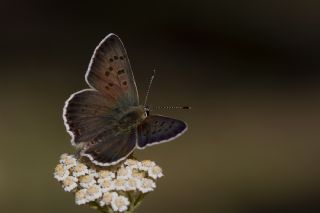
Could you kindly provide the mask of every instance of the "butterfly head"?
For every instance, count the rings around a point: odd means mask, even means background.
[[[151,111],[149,107],[150,106],[144,106],[144,110],[147,117],[148,116],[150,115],[150,111]]]

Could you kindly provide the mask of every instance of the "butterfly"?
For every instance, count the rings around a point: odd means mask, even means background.
[[[72,94],[65,103],[63,114],[64,123],[68,132],[71,136],[71,144],[80,150],[80,155],[88,157],[95,165],[106,166],[114,165],[125,159],[136,149],[143,149],[149,146],[169,141],[174,139],[179,136],[187,130],[187,124],[183,121],[159,115],[149,115],[150,110],[149,107],[139,104],[139,96],[127,53],[122,42],[118,36],[111,33],[104,38],[96,48],[90,61],[85,77],[85,79],[90,88],[82,90]]]

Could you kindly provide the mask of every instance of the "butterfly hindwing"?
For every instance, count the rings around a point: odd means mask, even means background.
[[[64,109],[63,115],[65,122],[66,127],[68,131],[71,135],[73,144],[77,144],[81,142],[91,141],[92,139],[102,132],[108,129],[113,127],[116,123],[113,114],[115,109],[118,107],[116,102],[111,99],[108,100],[106,97],[99,92],[91,89],[86,89],[73,94],[66,102]]]
[[[175,119],[158,115],[150,115],[139,125],[138,126],[138,148],[142,149],[148,146],[149,146],[160,143],[169,141],[179,136],[186,131],[187,127],[186,123],[182,121]]]
[[[116,100],[124,105],[138,105],[138,94],[132,71],[128,57],[125,49],[120,39],[116,34],[110,34],[104,38],[96,48],[90,62],[86,76],[86,80],[88,84],[92,87],[105,94],[112,97]]]
[[[94,139],[94,143],[86,149],[84,149],[81,155],[86,156],[96,164],[103,166],[109,165],[113,165],[126,158],[134,149],[136,145],[137,137],[137,132],[135,127],[127,131],[120,131],[122,132],[116,131],[108,130],[100,134]]]

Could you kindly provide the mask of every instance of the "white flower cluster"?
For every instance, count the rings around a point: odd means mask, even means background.
[[[97,167],[93,165],[89,166],[78,161],[73,155],[63,154],[60,159],[60,163],[55,167],[54,176],[62,185],[65,191],[75,193],[75,202],[79,205],[87,204],[91,202],[94,202],[101,207],[110,208],[116,212],[123,212],[129,209],[131,203],[136,203],[136,196],[153,191],[156,187],[155,180],[163,176],[162,169],[153,162],[149,160],[139,161],[132,159],[128,159],[116,167]]]

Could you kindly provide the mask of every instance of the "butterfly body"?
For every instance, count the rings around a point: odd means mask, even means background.
[[[114,34],[110,34],[104,38],[96,48],[90,62],[86,75],[86,81],[91,88],[82,90],[71,95],[65,104],[64,109],[63,116],[67,130],[72,137],[71,141],[73,145],[80,149],[80,154],[89,158],[93,163],[103,166],[107,166],[116,164],[131,154],[135,148],[142,149],[152,145],[169,141],[179,136],[187,130],[187,125],[182,121],[175,119],[158,115],[149,115],[149,110],[147,106],[139,105],[139,99],[137,90],[130,64],[124,47],[119,37]]]
[[[146,117],[147,116],[145,110],[144,111],[144,106],[141,105],[136,107],[131,107],[125,112],[123,114],[118,121],[120,129],[126,129],[137,128],[138,125],[142,123],[142,122]]]

